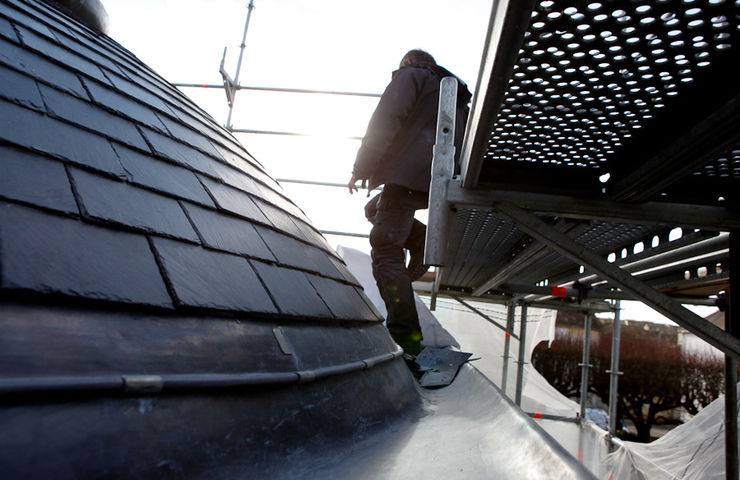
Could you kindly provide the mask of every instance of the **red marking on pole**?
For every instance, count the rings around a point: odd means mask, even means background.
[[[507,338],[511,337],[510,336],[510,335],[507,331],[505,334],[506,339]]]
[[[203,88],[208,88],[208,85],[203,85]]]
[[[553,287],[551,288],[552,296],[557,297],[566,297],[567,295],[567,288],[563,287]]]
[[[535,413],[533,417],[533,418],[538,419],[542,419],[542,414],[540,413]]]
[[[577,457],[579,461],[583,461],[583,455],[581,451],[578,451],[577,453]]]

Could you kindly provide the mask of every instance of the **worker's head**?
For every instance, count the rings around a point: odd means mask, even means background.
[[[436,65],[434,58],[427,52],[419,49],[414,49],[406,53],[400,63],[400,67],[402,67],[418,63],[428,63]]]

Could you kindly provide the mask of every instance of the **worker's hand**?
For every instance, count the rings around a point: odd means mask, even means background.
[[[367,184],[367,179],[361,179],[357,177],[354,173],[348,183],[349,193],[352,194],[356,191],[358,191],[358,187],[356,186],[357,180],[361,180],[361,184],[360,188],[366,188]]]

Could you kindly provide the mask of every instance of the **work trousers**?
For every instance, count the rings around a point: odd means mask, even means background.
[[[425,226],[413,217],[416,210],[427,208],[427,193],[415,191],[392,185],[386,185],[377,202],[376,209],[372,216],[372,208],[366,208],[369,220],[373,223],[370,238],[373,274],[387,310],[387,327],[392,337],[407,353],[414,355],[420,353],[422,336],[411,283],[406,266],[404,248],[423,247]]]

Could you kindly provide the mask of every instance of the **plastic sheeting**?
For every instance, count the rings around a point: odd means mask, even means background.
[[[724,396],[720,396],[696,415],[692,420],[675,428],[662,437],[648,444],[626,442],[615,452],[606,457],[604,478],[629,479],[725,479],[725,453]]]
[[[336,250],[343,259],[352,273],[357,279],[363,288],[365,293],[384,317],[388,314],[372,273],[370,257],[365,253],[355,249],[339,246]],[[421,300],[418,295],[414,294],[423,338],[422,345],[442,348],[451,346],[459,348],[459,344],[449,332],[445,330]]]

